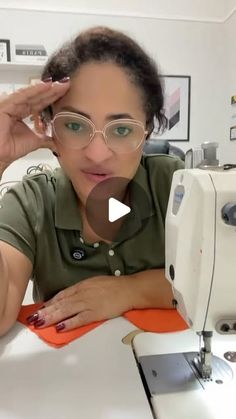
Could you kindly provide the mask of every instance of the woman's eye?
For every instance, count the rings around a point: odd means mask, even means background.
[[[66,123],[65,126],[70,130],[75,131],[73,132],[77,132],[81,131],[82,127],[81,124],[80,124],[76,122],[68,122],[70,123]]]
[[[124,137],[130,134],[132,130],[130,128],[121,126],[119,128],[118,126],[115,130],[115,134],[120,136],[124,136]]]

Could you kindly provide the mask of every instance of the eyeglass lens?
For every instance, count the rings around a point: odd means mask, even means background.
[[[54,131],[58,140],[63,144],[71,148],[77,149],[85,147],[89,144],[95,133],[93,124],[83,117],[75,115],[67,115],[59,114],[54,117],[53,125]],[[129,120],[117,120],[107,124],[104,128],[104,138],[109,148],[117,152],[127,152],[132,151],[138,148],[144,138],[144,129],[141,123]]]

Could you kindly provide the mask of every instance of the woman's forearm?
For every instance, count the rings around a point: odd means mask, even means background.
[[[128,276],[127,279],[129,283],[130,295],[132,299],[132,306],[134,309],[155,308],[173,308],[172,299],[173,301],[173,296],[171,284],[169,283],[165,277],[165,269],[154,269],[140,272]]]
[[[6,263],[5,265],[2,255],[0,250],[0,324],[1,322],[1,318],[3,314],[5,306],[7,293],[8,289],[7,269]]]
[[[0,160],[0,182],[2,177],[2,176],[4,172],[7,168],[7,167],[10,165],[4,162],[1,162]]]
[[[6,271],[6,264],[5,264],[0,251],[0,320],[4,309],[4,304],[5,304],[8,286],[7,276]],[[0,181],[1,181],[2,176],[7,166],[5,163],[0,162]],[[1,206],[1,201],[0,204]]]

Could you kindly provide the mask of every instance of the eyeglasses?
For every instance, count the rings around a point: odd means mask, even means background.
[[[139,148],[148,132],[145,129],[142,122],[129,119],[120,119],[110,122],[104,126],[103,130],[96,130],[96,128],[92,121],[82,115],[76,114],[72,112],[59,112],[54,117],[51,123],[53,131],[58,141],[63,145],[69,148],[76,149],[81,149],[87,147],[94,137],[96,133],[101,133],[108,148],[117,153],[128,153],[134,151]]]

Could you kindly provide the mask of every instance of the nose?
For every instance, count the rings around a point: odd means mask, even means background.
[[[98,131],[96,131],[91,141],[88,145],[84,150],[84,154],[87,158],[95,163],[100,163],[104,161],[109,159],[113,154],[111,150],[108,147],[106,143],[102,132]]]

